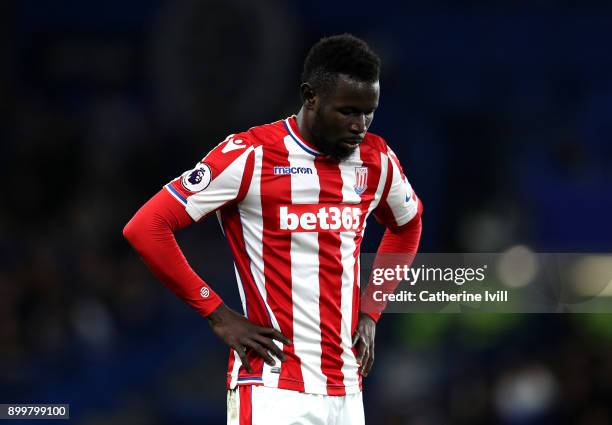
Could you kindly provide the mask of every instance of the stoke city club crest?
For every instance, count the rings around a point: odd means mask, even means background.
[[[355,192],[360,195],[366,190],[367,186],[367,182],[368,168],[366,167],[355,167],[355,174],[356,178],[354,188]]]

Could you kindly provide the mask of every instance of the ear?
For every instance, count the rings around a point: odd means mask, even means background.
[[[308,83],[301,83],[300,89],[304,106],[306,109],[313,110],[316,104],[317,100],[317,96],[316,92],[312,86]]]

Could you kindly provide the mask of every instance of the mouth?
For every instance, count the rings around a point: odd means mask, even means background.
[[[347,139],[344,139],[340,142],[344,145],[353,148],[357,147],[358,145],[362,143],[363,139],[359,138],[351,138]]]

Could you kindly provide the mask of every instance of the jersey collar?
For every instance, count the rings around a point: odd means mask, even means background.
[[[303,138],[300,134],[298,129],[296,116],[294,115],[283,120],[289,134],[296,143],[305,151],[310,154],[314,156],[319,156],[324,155],[314,148],[311,143],[307,142]]]

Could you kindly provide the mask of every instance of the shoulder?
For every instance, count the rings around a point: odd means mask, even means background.
[[[369,151],[378,154],[382,154],[390,158],[399,165],[399,160],[396,154],[390,146],[389,146],[384,138],[376,134],[367,132],[365,137],[364,144]]]
[[[362,144],[362,148],[372,152],[388,154],[389,148],[384,138],[374,133],[367,132],[365,136]]]
[[[365,137],[360,147],[361,152],[361,156],[364,161],[378,163],[386,161],[386,158],[393,154],[388,146],[384,138],[374,133],[368,132]]]
[[[250,150],[264,145],[268,145],[283,139],[288,133],[284,119],[270,123],[254,126],[245,131],[234,133],[229,135],[212,150],[225,153],[232,151],[238,151],[243,149]]]
[[[280,136],[284,137],[287,133],[286,126],[284,120],[279,120],[272,123],[270,123],[254,126],[245,131],[234,133],[229,135],[220,143],[215,148],[215,150],[225,150],[226,152],[234,150],[238,150],[251,147],[255,148],[264,144],[272,139],[276,139]]]
[[[371,161],[379,161],[379,158],[385,158],[383,161],[387,160],[396,165],[403,174],[403,169],[399,159],[391,147],[389,146],[384,138],[376,134],[367,132],[362,145],[362,157],[366,158]]]
[[[273,123],[260,125],[252,127],[245,131],[229,134],[226,138],[210,151],[203,161],[213,161],[220,160],[223,162],[230,161],[252,151],[256,148],[269,142],[286,131],[283,120],[280,120]]]
[[[241,166],[246,163],[247,158],[253,151],[258,142],[252,138],[247,131],[228,135],[225,139],[212,149],[200,162],[209,167],[213,178],[219,175],[227,169],[234,168],[232,165]]]
[[[280,139],[283,139],[288,133],[287,127],[284,118],[271,123],[255,126],[249,129],[244,133],[240,133],[246,135],[245,137],[249,138],[252,144],[257,146],[266,145],[276,142]]]
[[[283,119],[272,123],[260,125],[252,127],[245,131],[234,133],[229,135],[203,158],[202,162],[207,164],[215,171],[219,172],[228,167],[232,163],[242,159],[250,154],[256,149],[261,146],[273,144],[287,135],[287,130]]]

